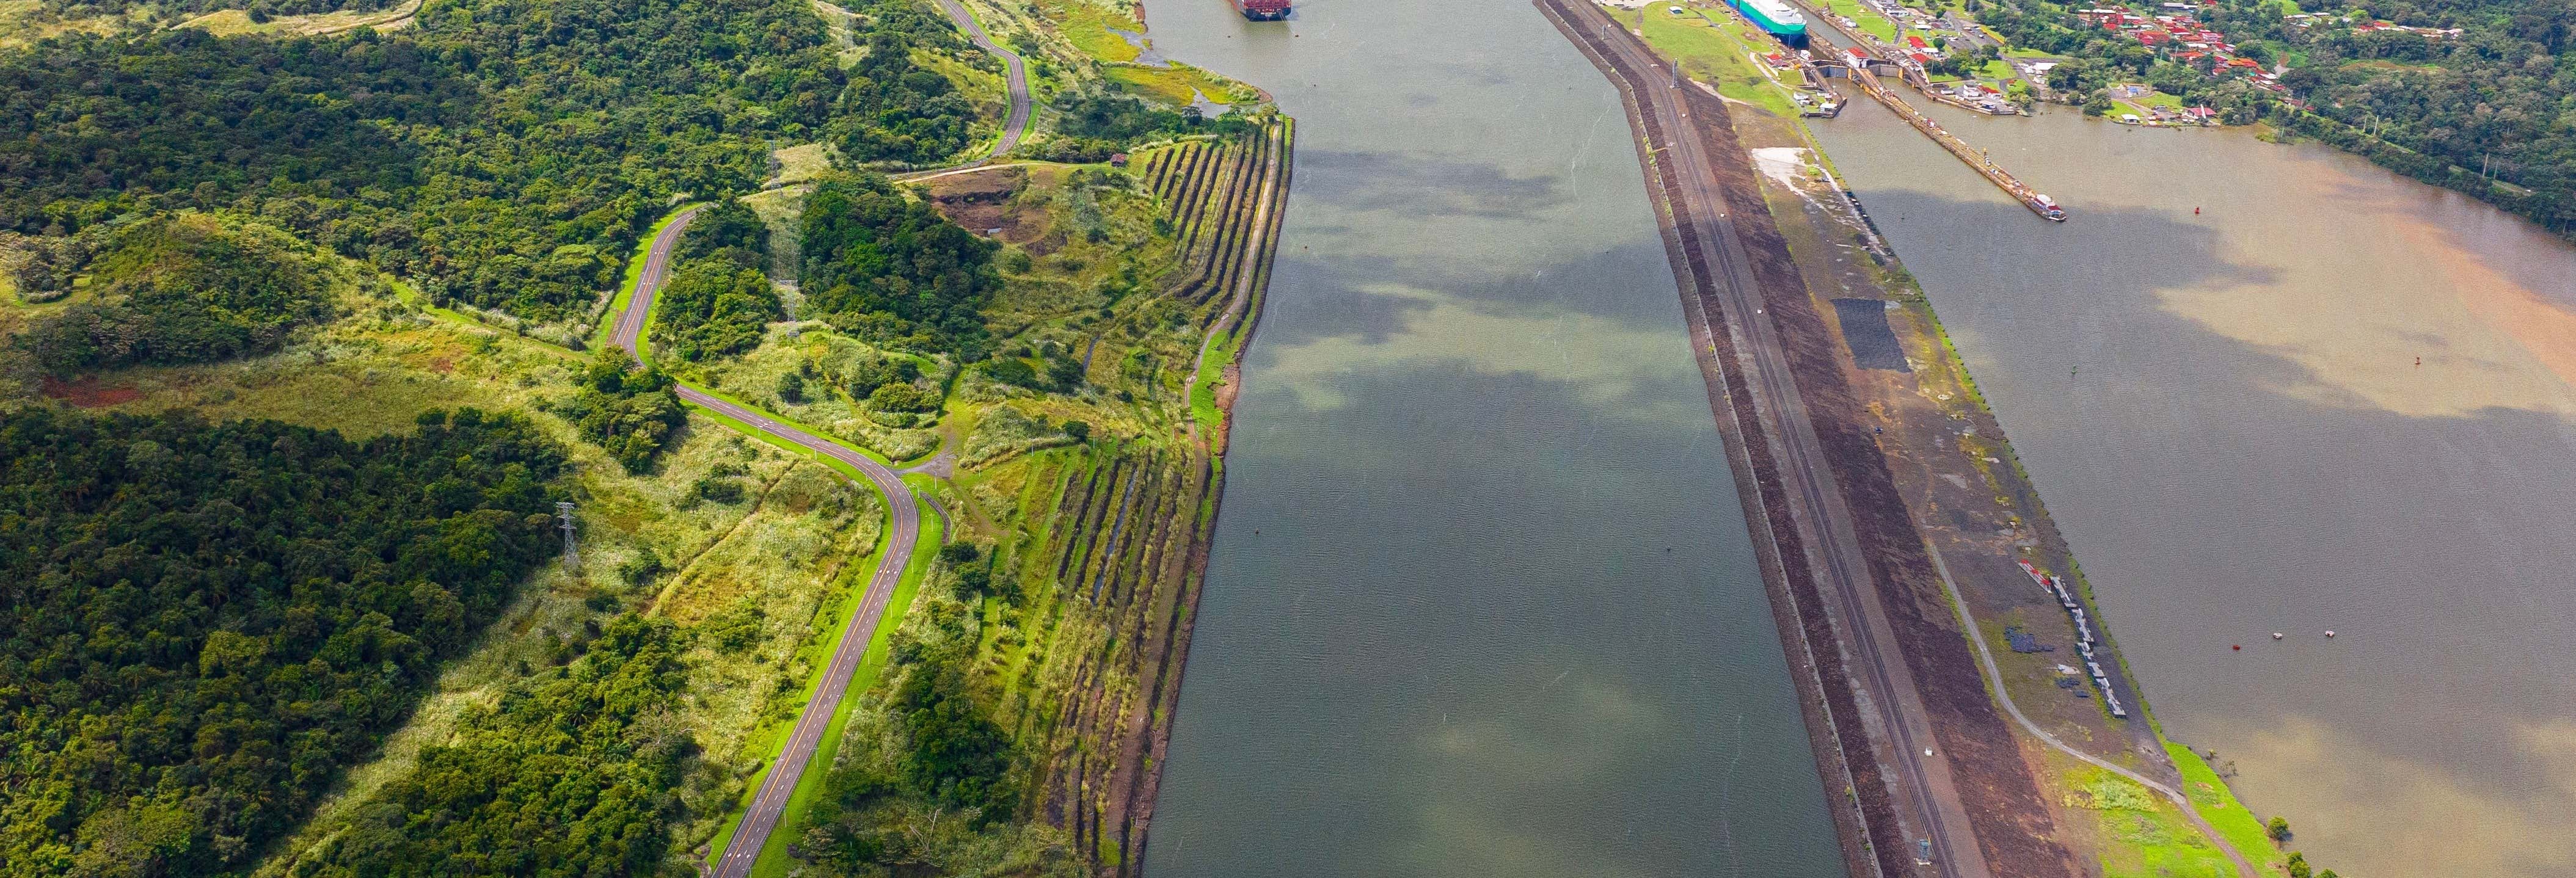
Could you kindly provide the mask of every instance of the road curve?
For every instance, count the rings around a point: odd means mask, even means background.
[[[802,710],[786,742],[737,827],[723,857],[713,864],[713,878],[743,878],[750,873],[844,696],[920,537],[920,512],[913,494],[892,469],[849,447],[780,421],[776,416],[682,384],[675,389],[684,401],[732,419],[770,437],[856,468],[885,501],[891,517],[890,538],[858,606],[830,658],[824,678]],[[650,307],[667,272],[670,253],[699,208],[693,206],[677,215],[652,243],[632,297],[615,324],[611,341],[631,352],[641,350]]]
[[[1949,776],[1949,765],[1924,744],[1934,739],[1930,721],[1883,614],[1873,613],[1875,585],[1815,432],[1793,380],[1778,329],[1763,313],[1760,287],[1737,235],[1708,154],[1676,92],[1687,85],[1589,0],[1535,0],[1607,75],[1621,79],[1640,112],[1652,114],[1664,135],[1646,144],[1659,156],[1647,173],[1670,172],[1676,222],[1696,226],[1701,251],[1729,320],[1707,322],[1712,333],[1732,330],[1745,361],[1739,363],[1767,428],[1792,518],[1801,525],[1812,568],[1836,605],[1880,732],[1893,743],[1902,795],[1922,823],[1916,836],[1931,841],[1933,868],[1942,878],[1987,878],[1992,875]],[[1620,65],[1648,81],[1628,79]]]
[[[1010,108],[1003,130],[986,160],[1006,154],[1018,145],[1030,120],[1032,108],[1024,61],[1020,56],[1000,46],[989,37],[959,0],[939,0],[939,5],[974,45],[1003,59],[1005,64]]]
[[[1981,634],[1976,619],[1951,575],[1937,546],[1926,540],[1925,547],[1952,603],[1954,611],[1959,614],[1979,657],[1986,680],[2003,709],[2028,732],[2051,747],[2089,764],[2113,772],[2157,791],[2176,803],[2187,819],[2233,861],[2241,878],[2258,878],[2255,866],[2202,816],[2186,795],[2178,789],[2068,745],[2051,733],[2044,730],[2024,714],[2010,696],[1990,649]]]

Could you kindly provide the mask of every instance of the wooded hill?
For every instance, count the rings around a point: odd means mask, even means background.
[[[834,798],[833,822],[864,839],[972,808],[955,841],[1035,858],[908,860],[907,848],[833,862],[863,874],[1020,862],[1031,873],[1084,869],[1143,836],[1075,803],[1103,769],[1124,776],[1119,815],[1150,805],[1146,715],[1167,716],[1186,633],[1175,629],[1214,494],[1213,462],[1191,424],[1200,340],[1257,259],[1243,260],[1257,159],[1282,146],[1248,121],[1205,122],[1090,87],[1067,105],[1081,151],[1200,132],[1186,174],[1047,168],[1042,240],[998,245],[881,177],[828,175],[784,223],[737,208],[728,196],[757,191],[778,144],[834,143],[841,162],[940,162],[973,135],[954,34],[919,0],[861,4],[859,63],[843,72],[813,6],[787,0],[433,0],[406,30],[325,37],[213,36],[190,28],[121,38],[77,35],[0,55],[0,179],[0,228],[30,236],[22,303],[0,303],[13,359],[114,391],[79,403],[355,424],[367,440],[268,422],[73,414],[32,397],[0,405],[1,506],[0,716],[0,875],[682,874],[719,829],[796,704],[879,535],[875,500],[796,460],[687,417],[664,374],[602,351],[585,361],[398,300],[379,269],[445,302],[499,310],[579,339],[637,240],[683,194],[712,203],[684,237],[656,330],[672,368],[759,376],[750,398],[840,431],[798,400],[843,406],[862,444],[899,432],[908,459],[936,449],[942,418],[962,435],[967,476],[936,489],[945,508],[966,509],[976,485],[1030,483],[1026,506],[967,513],[990,553],[944,560],[927,624],[956,625],[969,604],[1007,617],[1010,646],[913,633],[872,698],[900,712],[883,786]],[[814,323],[792,324],[760,269],[780,228],[804,247],[788,264]],[[582,500],[583,568],[551,568],[555,499]],[[409,418],[466,401],[515,413]],[[1078,555],[1105,572],[1035,575]],[[1005,654],[1023,666],[1008,683],[985,663]],[[537,570],[548,589],[509,603]],[[1143,636],[1133,656],[1094,647]]]
[[[306,816],[326,786],[406,716],[440,661],[464,647],[556,546],[549,516],[563,454],[522,419],[467,410],[423,415],[415,432],[355,443],[333,433],[260,420],[209,425],[186,416],[93,418],[33,407],[0,412],[0,621],[0,787],[0,872],[11,875],[206,875],[237,869]]]

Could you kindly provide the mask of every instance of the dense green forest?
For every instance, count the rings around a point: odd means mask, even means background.
[[[657,456],[686,422],[686,411],[674,389],[675,381],[651,366],[637,366],[626,351],[612,346],[599,349],[581,374],[575,397],[561,405],[556,413],[571,421],[583,437],[603,447],[629,473],[649,473]]]
[[[838,114],[830,130],[844,158],[859,163],[890,161],[913,165],[932,164],[964,150],[976,112],[945,77],[920,67],[911,56],[916,47],[956,54],[972,50],[944,16],[930,8],[926,0],[876,0],[848,5],[866,21],[861,39],[867,52],[848,73],[849,84],[839,100]]]
[[[143,207],[224,207],[262,218],[321,245],[412,278],[433,297],[506,310],[542,322],[584,317],[639,233],[679,194],[750,191],[764,174],[771,139],[819,134],[844,83],[810,4],[796,0],[438,0],[403,31],[314,38],[216,37],[192,28],[128,40],[75,34],[0,55],[0,179],[0,228],[60,234]]]
[[[209,426],[188,416],[95,418],[36,408],[0,412],[0,631],[0,792],[0,873],[11,875],[203,875],[236,869],[305,816],[333,778],[408,714],[440,660],[465,645],[556,546],[548,514],[564,455],[521,418],[465,411],[423,414],[415,431],[356,443],[330,432],[256,420]]]
[[[584,654],[568,665],[515,681],[490,709],[471,712],[450,742],[423,750],[417,770],[390,783],[349,818],[347,828],[305,855],[294,872],[300,878],[424,875],[612,876],[656,874],[667,854],[670,821],[685,767],[697,751],[686,730],[666,721],[684,690],[683,639],[671,622],[628,614],[613,620],[580,645]]]
[[[228,224],[204,215],[189,214],[121,224],[103,236],[105,251],[83,265],[56,267],[61,275],[85,270],[90,296],[35,324],[12,341],[46,371],[64,375],[104,366],[204,362],[275,350],[293,328],[325,317],[330,307],[328,288],[308,256],[297,252],[297,243],[272,229]],[[48,285],[69,286],[68,280],[45,279]]]
[[[2116,77],[2145,79],[2175,94],[2216,97],[2240,123],[2266,114],[2283,127],[2350,149],[2409,176],[2480,197],[2564,234],[2576,230],[2576,52],[2576,7],[2567,0],[2371,0],[2348,8],[2356,24],[2382,19],[2406,27],[2460,28],[2457,37],[2436,37],[2398,29],[2357,30],[2352,23],[2327,18],[2303,28],[2284,18],[2291,10],[2275,0],[2224,0],[2197,13],[2239,45],[2239,54],[2259,62],[2288,64],[2279,81],[2310,108],[2305,114],[2240,85],[2224,85],[2134,42],[2084,26],[2061,7],[2035,3],[2016,8],[1989,7],[1978,16],[2018,44],[2084,57],[2088,63],[2052,71],[2052,86],[2088,92]]]
[[[42,6],[48,12],[67,18],[125,14],[131,10],[146,10],[168,17],[187,17],[227,9],[251,10],[257,16],[315,14],[339,11],[370,12],[398,6],[404,0],[41,0]]]
[[[769,259],[768,230],[755,213],[738,202],[728,200],[703,210],[689,225],[676,252],[677,270],[655,301],[654,341],[669,345],[680,358],[691,361],[737,353],[758,345],[767,323],[785,315],[766,275],[759,269]]]
[[[870,174],[826,179],[807,197],[802,213],[802,286],[810,314],[872,339],[899,339],[917,347],[958,351],[966,361],[980,360],[985,333],[980,310],[1003,283],[991,262],[1000,245],[968,233],[922,202],[904,197],[882,176]]]

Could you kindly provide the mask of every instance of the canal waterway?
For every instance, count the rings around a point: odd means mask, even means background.
[[[1246,23],[1221,0],[1152,0],[1147,24],[1159,52],[1267,87],[1299,122],[1294,188],[1276,272],[1244,371],[1223,504],[1145,865],[1153,876],[1832,876],[1842,871],[1820,784],[1619,102],[1605,79],[1524,0],[1314,0],[1289,23]]]
[[[2231,764],[2250,808],[2287,817],[2310,860],[2352,876],[2563,876],[2576,872],[2568,818],[2576,806],[2576,502],[2576,248],[2463,196],[2417,184],[2325,147],[2268,145],[2245,133],[2136,129],[2055,111],[2030,119],[1989,119],[1933,107],[1941,121],[2070,209],[2069,223],[2045,225],[1881,108],[1865,100],[1815,130],[1940,312],[2089,577],[2111,629],[2169,735]]]

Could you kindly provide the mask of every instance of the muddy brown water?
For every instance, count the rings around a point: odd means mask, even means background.
[[[2108,624],[2169,734],[2235,767],[2237,789],[2260,815],[2286,815],[2310,860],[2355,876],[2565,876],[2576,872],[2576,682],[2576,392],[2576,248],[2466,197],[2414,183],[2324,147],[2268,145],[2245,133],[2135,129],[2058,112],[2027,119],[1988,119],[1934,107],[1942,122],[2069,208],[2069,223],[2045,225],[1872,102],[1813,127],[1935,304],[2093,584]]]
[[[1150,876],[1828,876],[1842,873],[1832,825],[1617,96],[1603,77],[1524,0],[1322,0],[1301,5],[1295,22],[1245,23],[1221,0],[1154,0],[1147,15],[1157,50],[1267,87],[1299,122],[1295,178],[1277,270],[1243,374],[1223,505],[1145,864]]]

